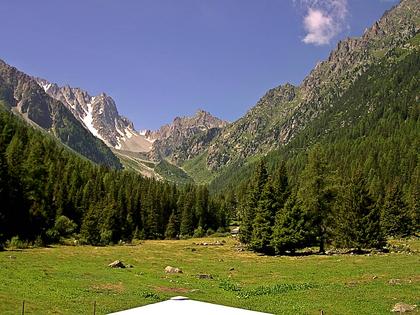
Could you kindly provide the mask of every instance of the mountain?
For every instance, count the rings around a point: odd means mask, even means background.
[[[19,115],[34,126],[41,128],[51,133],[62,142],[77,152],[89,159],[100,164],[116,168],[121,168],[120,162],[112,153],[106,145],[95,137],[87,130],[84,127],[62,103],[52,98],[44,92],[33,78],[0,60],[0,103],[9,110]]]
[[[215,137],[219,135],[222,129],[228,125],[227,122],[213,116],[209,112],[199,109],[193,117],[176,117],[172,123],[162,126],[158,131],[147,131],[146,136],[155,140],[152,149],[148,156],[153,160],[169,159],[173,163],[178,165],[187,160],[201,153]]]
[[[227,122],[220,120],[204,110],[198,110],[193,117],[176,117],[172,123],[163,126],[156,131],[148,130],[141,132],[136,131],[132,122],[125,117],[119,115],[115,101],[109,96],[104,93],[93,97],[85,90],[68,86],[59,86],[44,79],[34,78],[39,85],[48,95],[64,104],[77,120],[96,137],[101,140],[113,150],[114,154],[118,156],[125,167],[140,173],[148,177],[155,177],[159,179],[167,179],[182,182],[190,182],[191,178],[183,171],[177,167],[183,162],[199,154],[208,147],[209,143],[214,139],[227,124]]]
[[[302,82],[299,86],[285,84],[269,90],[245,116],[225,127],[221,132],[200,155],[185,163],[184,167],[190,175],[196,178],[207,178],[207,182],[220,175],[229,176],[237,173],[237,168],[255,159],[256,156],[262,156],[273,150],[285,148],[317,119],[322,116],[325,122],[331,117],[325,117],[326,112],[332,115],[331,111],[351,87],[373,66],[388,61],[384,59],[397,49],[405,49],[418,50],[418,42],[409,42],[418,35],[420,20],[420,2],[413,0],[404,0],[399,4],[385,13],[381,19],[368,29],[364,33],[360,38],[349,38],[338,43],[337,47],[332,51],[328,59],[319,63]],[[309,138],[304,141],[306,146],[316,143],[320,138]],[[317,137],[331,131],[325,123]],[[354,125],[359,117],[355,117],[349,124]],[[366,107],[361,115],[369,113],[369,107]],[[344,114],[347,109],[340,109],[340,113]]]
[[[95,136],[105,142],[108,146],[116,149],[134,152],[147,152],[151,150],[153,140],[136,131],[132,122],[125,117],[119,115],[115,102],[112,98],[104,93],[93,97],[84,90],[77,88],[73,88],[67,85],[60,87],[56,84],[40,78],[34,78],[48,95],[64,104],[71,112],[77,120]]]

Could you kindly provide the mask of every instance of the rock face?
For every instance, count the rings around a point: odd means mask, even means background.
[[[420,2],[416,0],[402,0],[398,5],[388,12],[359,38],[349,38],[338,43],[336,49],[332,51],[328,59],[318,64],[298,87],[286,84],[268,91],[246,115],[224,129],[212,142],[207,151],[206,167],[210,170],[216,171],[230,164],[240,162],[249,157],[256,154],[261,154],[288,144],[309,123],[329,108],[334,105],[333,100],[344,93],[352,83],[372,65],[394,48],[402,46],[407,40],[415,35],[419,29]]]
[[[80,123],[95,136],[103,141],[109,146],[117,149],[135,152],[147,152],[151,150],[153,141],[148,138],[144,135],[139,133],[135,130],[132,122],[126,118],[119,115],[116,105],[113,99],[104,93],[93,97],[83,90],[79,88],[74,88],[67,86],[59,87],[56,83],[51,83],[44,79],[36,78],[37,83],[43,88],[45,92],[55,99],[63,103]]]
[[[113,99],[104,93],[93,97],[80,88],[74,88],[67,85],[61,87],[56,84],[40,78],[35,78],[36,82],[53,98],[63,103],[80,123],[96,137],[100,139],[110,147],[118,150],[147,153],[151,160],[158,161],[167,158],[176,164],[193,157],[205,150],[210,142],[219,134],[221,129],[226,126],[227,122],[221,120],[202,110],[198,110],[193,117],[176,117],[172,123],[162,126],[159,130],[140,132],[136,131],[132,122],[118,113],[117,107]]]
[[[121,166],[118,160],[106,146],[87,131],[62,102],[54,99],[47,95],[34,79],[13,67],[0,60],[0,102],[13,112],[20,115],[30,123],[50,132],[64,143],[76,151],[93,161],[110,166],[120,168]]]
[[[162,126],[158,131],[147,131],[146,136],[154,140],[152,151],[148,154],[152,160],[160,160],[163,158],[169,158],[173,163],[178,164],[199,154],[205,150],[209,144],[220,132],[228,123],[213,116],[209,113],[203,110],[198,110],[194,116],[190,117],[176,117],[172,123]]]

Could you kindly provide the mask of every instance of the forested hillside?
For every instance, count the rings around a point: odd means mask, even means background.
[[[0,100],[3,106],[13,112],[20,115],[33,125],[43,129],[51,133],[63,143],[89,159],[97,163],[116,168],[122,168],[121,164],[118,159],[104,143],[89,132],[61,102],[53,99],[44,92],[34,79],[13,67],[0,60]]]
[[[408,47],[392,51],[376,65],[370,67],[345,93],[334,100],[335,105],[316,119],[285,148],[267,155],[263,159],[272,171],[270,178],[264,165],[259,162],[254,172],[250,166],[244,167],[242,183],[235,191],[239,202],[238,215],[242,222],[242,240],[255,250],[270,253],[278,253],[303,247],[316,245],[324,248],[325,243],[359,248],[380,246],[387,236],[405,236],[420,231],[420,105],[418,97],[420,78],[420,55],[418,49]],[[252,181],[245,180],[253,172]],[[242,181],[236,178],[235,187]],[[418,35],[412,42],[418,42]]]
[[[0,107],[0,243],[2,247],[7,240],[19,238],[22,242],[35,242],[40,245],[58,241],[62,238],[73,236],[86,244],[111,244],[120,240],[172,238],[192,236],[196,229],[201,233],[225,227],[227,223],[226,213],[221,211],[218,202],[209,196],[207,188],[189,185],[182,187],[146,178],[131,172],[116,170],[97,165],[73,152],[46,133],[33,128],[12,113]]]

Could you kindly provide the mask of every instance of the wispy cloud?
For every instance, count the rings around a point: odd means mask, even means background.
[[[307,44],[324,45],[329,44],[334,37],[341,32],[345,24],[348,13],[347,4],[347,0],[295,0],[295,4],[297,1],[305,11],[305,15],[303,19],[303,25],[306,32],[303,42]]]

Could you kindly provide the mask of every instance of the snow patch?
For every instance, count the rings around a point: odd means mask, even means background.
[[[93,126],[93,122],[92,105],[93,104],[89,103],[87,105],[87,111],[85,110],[86,115],[85,116],[83,119],[83,122],[90,132],[96,137],[102,140],[103,141],[105,141],[100,135],[97,129]]]

